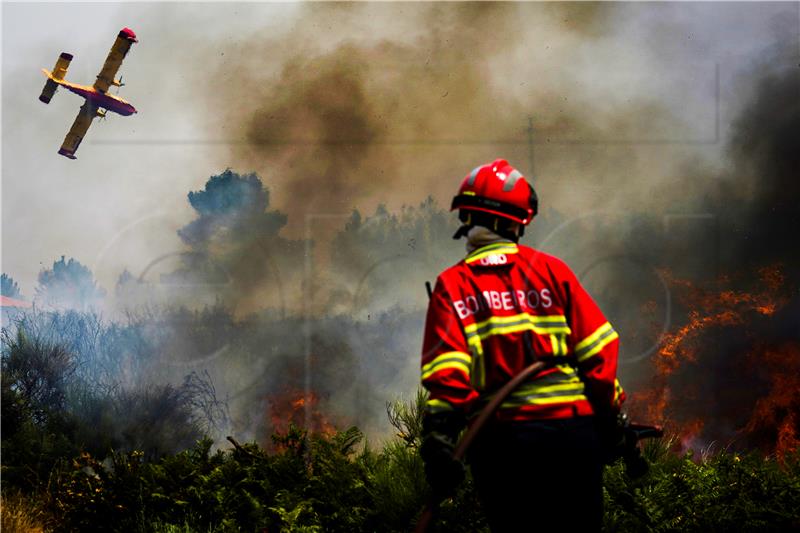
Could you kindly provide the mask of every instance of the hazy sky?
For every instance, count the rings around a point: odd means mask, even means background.
[[[368,93],[376,113],[394,113],[381,140],[406,139],[416,132],[425,140],[519,139],[523,144],[499,146],[495,144],[396,146],[365,157],[364,169],[385,160],[396,175],[384,189],[354,189],[335,208],[345,213],[351,208],[372,209],[380,201],[394,207],[432,195],[445,205],[462,175],[477,164],[504,155],[526,168],[525,112],[542,113],[545,131],[537,139],[537,182],[547,199],[569,213],[600,203],[621,206],[648,201],[653,189],[678,178],[687,163],[717,165],[730,118],[747,90],[747,73],[783,36],[797,36],[799,4],[712,3],[567,5],[526,4],[510,14],[462,15],[458,4],[370,4],[351,9],[317,4],[194,4],[94,3],[2,4],[2,270],[18,280],[26,298],[32,297],[38,272],[63,254],[89,266],[108,291],[124,267],[136,274],[157,256],[182,249],[175,231],[193,219],[185,194],[202,187],[209,176],[230,167],[241,172],[258,171],[272,189],[276,208],[302,203],[288,181],[307,153],[263,153],[220,141],[245,139],[254,112],[278,105],[266,99],[292,95],[279,87],[290,78],[284,67],[299,57],[322,57],[345,41],[361,46],[369,73],[367,87],[388,87],[376,78],[387,42],[410,51],[406,61],[423,61],[438,54],[456,58],[428,84],[438,92],[388,101]],[[45,80],[39,69],[51,68],[62,50],[75,55],[66,78],[91,85],[120,27],[131,27],[139,37],[120,70],[126,84],[119,93],[137,107],[139,114],[94,122],[73,162],[56,153],[82,101],[61,88],[47,107],[37,100]],[[492,132],[490,116],[473,115],[466,103],[464,115],[435,121],[438,103],[463,97],[446,80],[474,71],[488,89],[471,106],[492,111],[503,125]],[[418,128],[397,126],[398,117],[414,117],[415,101],[431,110]],[[715,69],[719,68],[720,122],[717,137]],[[462,37],[472,47],[458,54]],[[609,201],[609,184],[620,191]],[[404,70],[387,63],[386,72]]]
[[[196,99],[192,84],[203,78],[208,62],[184,44],[186,35],[225,43],[228,36],[274,26],[297,7],[269,5],[241,8],[235,6],[121,3],[117,4],[3,4],[3,198],[2,202],[3,270],[18,280],[26,297],[31,297],[38,271],[62,254],[75,257],[92,268],[103,285],[109,288],[124,267],[141,270],[157,253],[175,251],[180,244],[175,231],[192,217],[186,198],[187,191],[201,187],[210,174],[222,170],[212,146],[185,143],[169,146],[134,143],[154,139],[190,140],[207,138],[198,123],[209,101]],[[105,122],[95,120],[73,162],[56,153],[82,101],[61,88],[47,107],[37,100],[44,78],[39,68],[51,68],[62,50],[75,55],[66,78],[78,83],[91,84],[120,28],[130,26],[139,37],[120,70],[126,84],[119,93],[140,111],[129,118],[110,114]],[[122,140],[123,144],[97,145],[98,140]],[[262,14],[258,18],[247,14],[254,7]]]

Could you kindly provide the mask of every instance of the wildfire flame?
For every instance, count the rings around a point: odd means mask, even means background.
[[[685,280],[676,279],[668,272],[661,272],[687,311],[685,323],[663,337],[660,348],[652,361],[654,373],[650,387],[630,397],[635,410],[649,421],[664,423],[676,433],[681,450],[700,449],[711,440],[728,434],[719,428],[725,423],[730,423],[730,441],[738,439],[761,448],[781,458],[798,447],[798,423],[800,419],[800,346],[779,342],[766,325],[790,302],[785,278],[778,265],[760,269],[753,290],[733,289],[732,285],[743,285],[742,280],[724,276],[717,280],[710,289],[699,287]],[[742,396],[759,395],[742,412]],[[734,339],[748,339],[734,343]]]
[[[775,442],[774,451],[778,458],[782,460],[786,454],[797,450],[800,443],[798,428],[800,412],[800,346],[796,343],[789,343],[774,349],[767,349],[755,353],[753,365],[762,365],[769,373],[771,381],[769,393],[757,401],[750,419],[744,430],[752,434],[761,434],[764,438]]]
[[[269,395],[266,399],[268,404],[267,421],[272,434],[286,434],[290,425],[306,429],[310,432],[331,435],[335,433],[335,428],[322,413],[319,406],[319,396],[312,391],[307,392],[294,388],[286,388],[280,392]]]

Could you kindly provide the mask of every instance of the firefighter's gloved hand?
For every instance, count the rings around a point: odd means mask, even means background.
[[[628,421],[626,414],[618,413],[607,413],[598,415],[596,419],[603,457],[604,464],[612,464],[618,459],[626,455],[628,443],[626,437],[626,428]]]
[[[629,449],[624,457],[625,466],[625,470],[628,476],[632,479],[637,479],[646,475],[649,471],[650,466],[646,459],[642,455],[638,447],[635,446]]]
[[[629,429],[630,422],[626,414],[622,413],[615,414],[598,417],[598,426],[604,457],[605,464],[611,464],[621,457],[624,461],[626,473],[631,479],[636,479],[646,475],[649,470],[649,464],[642,455],[637,443],[636,434]]]
[[[426,478],[432,489],[435,498],[442,499],[452,496],[460,483],[465,479],[465,468],[462,462],[453,457],[458,436],[465,424],[463,416],[453,412],[433,414],[426,414],[423,420],[423,438],[420,453],[425,465]]]

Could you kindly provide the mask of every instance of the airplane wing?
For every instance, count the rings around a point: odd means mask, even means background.
[[[109,87],[116,84],[115,77],[126,55],[130,49],[133,43],[137,42],[136,36],[133,31],[128,28],[123,28],[118,35],[93,86],[97,90],[103,93],[107,92]]]
[[[71,159],[76,159],[75,153],[89,128],[93,120],[97,115],[97,109],[87,101],[81,107],[77,116],[64,140],[61,147],[57,153]]]

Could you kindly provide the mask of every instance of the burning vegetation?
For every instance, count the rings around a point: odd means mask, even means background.
[[[306,392],[298,389],[287,389],[270,394],[266,400],[269,406],[269,421],[268,425],[271,429],[272,434],[286,434],[292,426],[306,429],[313,433],[330,436],[336,433],[335,427],[327,418],[320,408],[318,395],[311,391]]]
[[[634,393],[630,403],[643,418],[664,423],[679,437],[675,444],[682,450],[701,450],[712,445],[736,449],[758,448],[781,457],[797,450],[798,418],[800,406],[800,358],[797,351],[797,342],[775,335],[775,326],[784,316],[795,288],[789,286],[781,266],[759,268],[754,279],[726,276],[702,287],[663,273],[678,300],[677,304],[685,314],[685,322],[666,334],[651,362],[653,374],[649,388]]]

